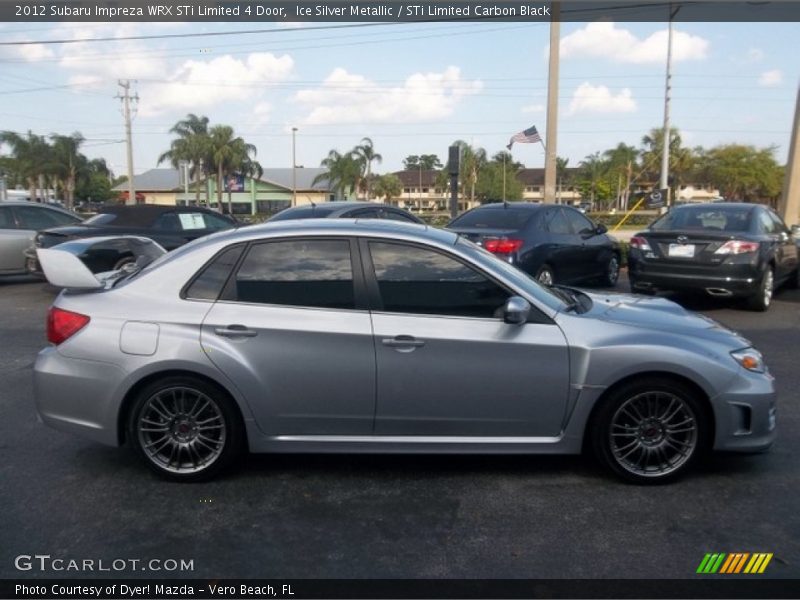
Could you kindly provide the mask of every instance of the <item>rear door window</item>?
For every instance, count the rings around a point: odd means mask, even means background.
[[[12,212],[10,207],[0,207],[0,229],[15,229],[16,227]]]
[[[224,296],[240,302],[332,309],[355,309],[355,299],[353,273],[349,240],[329,240],[288,240],[257,243],[250,248],[235,277],[233,289]]]

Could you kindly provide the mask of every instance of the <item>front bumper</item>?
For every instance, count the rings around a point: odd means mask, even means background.
[[[115,391],[119,389],[125,377],[125,372],[115,365],[109,363],[71,358],[61,355],[55,347],[48,347],[40,352],[34,365],[34,397],[38,415],[45,424],[59,430],[76,434],[104,444],[118,446],[120,442],[118,432],[119,400],[115,398]]]
[[[714,450],[742,452],[760,452],[768,449],[776,439],[777,396],[774,385],[774,380],[768,373],[762,374],[752,373],[742,369],[729,390],[712,399],[712,404],[715,415],[715,428]]]

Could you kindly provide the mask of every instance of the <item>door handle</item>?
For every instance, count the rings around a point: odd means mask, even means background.
[[[249,329],[243,325],[234,324],[223,328],[215,328],[214,333],[220,336],[233,338],[236,337],[254,337],[257,335],[257,331]]]
[[[382,340],[382,345],[393,348],[401,352],[412,352],[415,348],[424,346],[426,342],[422,340],[417,339],[412,336],[401,335],[393,338],[386,338]]]

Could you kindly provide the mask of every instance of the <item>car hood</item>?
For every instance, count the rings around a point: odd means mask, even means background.
[[[590,312],[593,317],[607,322],[698,337],[730,345],[736,348],[742,348],[752,345],[747,339],[710,318],[687,310],[676,303],[666,299],[618,293],[587,293],[592,300],[593,306]]]

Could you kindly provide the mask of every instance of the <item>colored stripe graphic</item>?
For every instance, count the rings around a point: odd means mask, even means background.
[[[704,557],[697,569],[695,573],[705,573],[705,569],[710,560],[712,555],[708,553],[704,555]]]
[[[739,573],[740,573],[748,557],[750,556],[749,553],[743,553],[735,568],[733,572],[738,574]]]
[[[733,553],[731,555],[730,553],[720,569],[720,573],[731,573],[731,567],[737,562],[740,555]]]
[[[723,561],[726,555],[725,553],[721,553],[718,557],[714,564],[711,566],[710,573],[717,573],[717,572]]]
[[[706,553],[701,562],[697,568],[696,573],[701,574],[737,574],[741,573],[748,574],[763,574],[774,555],[774,553]]]

